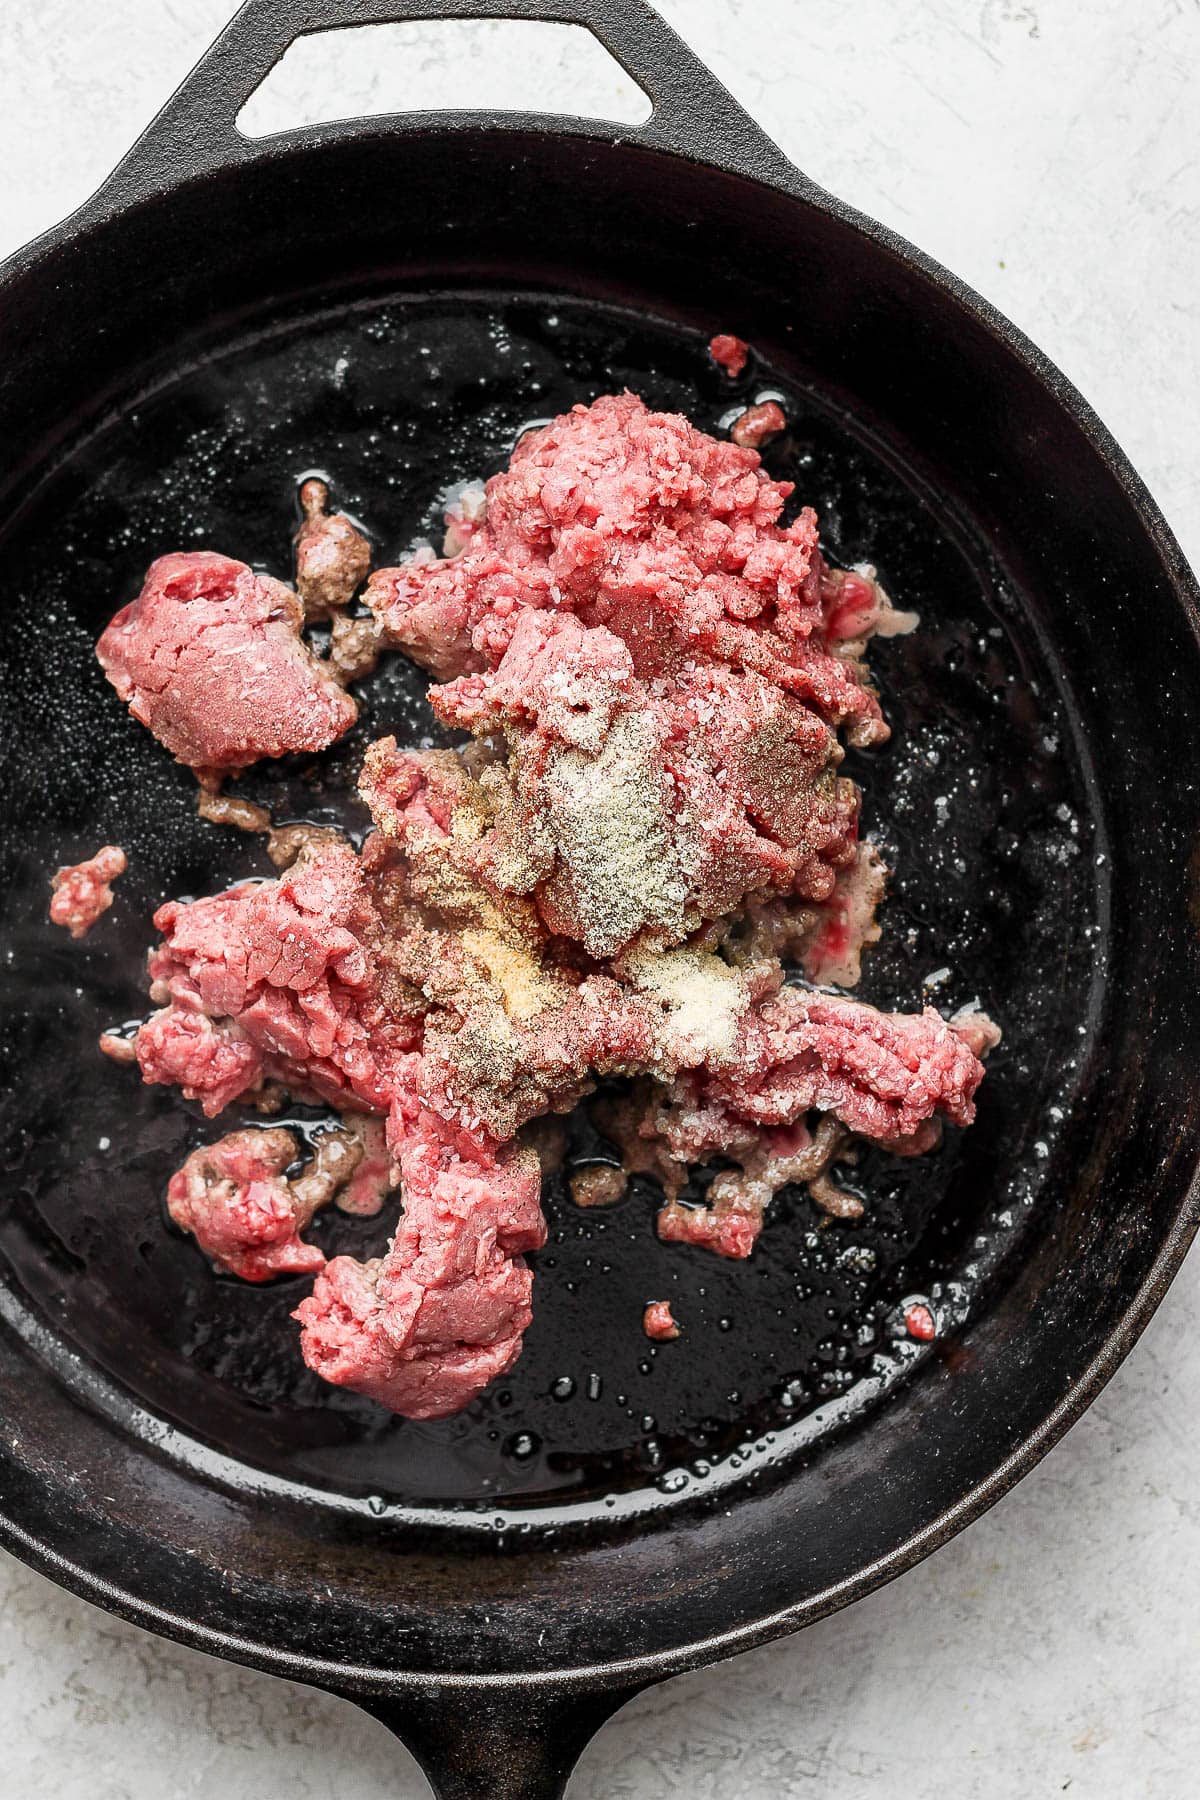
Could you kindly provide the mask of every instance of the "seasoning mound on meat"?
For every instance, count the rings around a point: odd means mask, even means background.
[[[855,785],[840,775],[839,729],[853,743],[881,742],[888,734],[860,654],[888,605],[875,583],[828,569],[818,551],[815,516],[806,508],[786,527],[779,522],[792,485],[768,479],[756,452],[708,437],[677,415],[651,412],[633,395],[605,397],[523,437],[507,469],[488,482],[486,514],[453,559],[423,559],[374,573],[365,592],[387,638],[441,679],[429,698],[442,721],[503,742],[505,756],[487,778],[497,822],[491,841],[497,874],[512,891],[531,894],[550,930],[579,939],[593,957],[612,957],[641,937],[667,945],[733,910],[748,893],[825,900],[856,856],[859,798]]]
[[[53,923],[69,930],[73,938],[82,938],[113,903],[111,883],[125,872],[128,865],[125,851],[117,846],[105,845],[91,857],[73,865],[60,867],[51,880],[52,896],[49,907],[49,917]]]
[[[348,730],[358,717],[355,702],[301,639],[305,610],[297,594],[280,582],[226,556],[202,551],[165,555],[152,564],[139,597],[118,612],[97,643],[97,656],[120,698],[180,762],[217,775],[291,752],[322,750]]]
[[[282,1089],[343,1114],[307,1171],[289,1178],[297,1144],[286,1128],[240,1132],[192,1158],[172,1181],[172,1212],[220,1266],[256,1279],[304,1268],[318,1279],[297,1310],[304,1358],[320,1375],[414,1419],[454,1413],[516,1361],[531,1314],[530,1254],[545,1241],[538,1143],[553,1155],[552,1123],[612,1076],[632,1085],[598,1112],[626,1167],[598,1166],[574,1182],[581,1205],[616,1201],[630,1172],[653,1174],[665,1191],[660,1237],[745,1258],[779,1187],[801,1181],[824,1213],[853,1220],[864,1208],[847,1175],[862,1142],[908,1156],[932,1149],[946,1121],[966,1127],[996,1029],[982,1013],[889,1015],[823,988],[856,982],[888,871],[859,833],[859,789],[841,773],[843,745],[881,743],[888,733],[862,658],[871,635],[908,628],[869,571],[828,568],[809,509],[782,523],[791,486],[768,478],[754,449],[719,441],[625,393],[582,406],[521,438],[506,470],[450,501],[445,557],[424,554],[368,580],[369,627],[437,678],[429,696],[438,718],[473,735],[464,750],[407,751],[385,737],[366,752],[360,786],[375,826],[360,852],[331,832],[302,826],[270,833],[278,877],[159,908],[149,976],[155,1008],[131,1046],[146,1081],[174,1084],[214,1117],[234,1100],[270,1107]],[[226,559],[175,557],[151,570],[146,614],[171,620],[196,601],[200,620],[284,594],[284,615],[239,628],[251,663],[264,642],[353,707],[299,640],[301,599]],[[314,484],[296,552],[303,603],[337,621],[366,569],[365,541]],[[376,1210],[398,1172],[404,1210],[384,1256],[329,1261],[301,1236],[320,1204]],[[703,1206],[687,1203],[688,1170],[716,1161]],[[670,1336],[670,1309],[657,1302],[646,1329]],[[211,739],[184,758],[221,768]]]

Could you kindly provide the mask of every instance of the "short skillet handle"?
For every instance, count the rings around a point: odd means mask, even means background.
[[[451,1686],[429,1685],[396,1698],[348,1695],[390,1727],[420,1762],[438,1800],[561,1800],[571,1773],[595,1731],[636,1691],[630,1688],[577,1693],[532,1689],[524,1684],[467,1684]]]
[[[574,135],[602,134],[678,152],[747,175],[796,183],[797,171],[721,84],[645,0],[245,0],[243,5],[110,177],[102,192],[123,205],[187,178],[245,162],[300,143],[332,142],[380,128],[380,118],[343,120],[294,130],[258,143],[248,139],[235,126],[242,107],[297,37],[356,26],[440,19],[526,20],[575,24],[587,28],[642,89],[654,110],[643,125],[602,124],[558,114],[536,120],[542,127]],[[456,124],[530,125],[529,114],[442,114]],[[392,115],[387,129],[420,129],[429,115]]]

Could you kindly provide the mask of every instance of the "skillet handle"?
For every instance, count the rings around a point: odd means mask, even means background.
[[[596,135],[647,144],[708,161],[738,174],[807,187],[792,164],[646,0],[244,0],[244,4],[114,171],[101,193],[123,205],[187,178],[270,155],[273,148],[337,141],[380,128],[380,118],[345,120],[297,129],[257,142],[246,138],[235,125],[242,107],[297,37],[356,26],[440,19],[528,20],[574,24],[587,28],[653,103],[652,117],[637,127],[555,115],[455,113],[439,115],[457,125],[536,126],[573,135]],[[404,114],[389,117],[388,130],[421,129],[430,115]]]
[[[603,1723],[638,1690],[634,1688],[576,1693],[480,1684],[449,1687],[431,1684],[397,1698],[351,1694],[346,1696],[387,1725],[407,1746],[422,1766],[437,1800],[561,1800],[569,1778],[588,1742]]]

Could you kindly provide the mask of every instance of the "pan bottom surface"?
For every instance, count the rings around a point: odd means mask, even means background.
[[[723,1469],[756,1467],[874,1405],[926,1355],[903,1334],[897,1303],[918,1294],[933,1303],[945,1347],[1054,1190],[1055,1146],[1097,1015],[1105,967],[1102,828],[1069,696],[1038,626],[1038,597],[1017,592],[964,519],[863,422],[840,415],[763,351],[736,388],[711,366],[702,337],[677,325],[564,296],[391,295],[248,335],[133,398],[65,459],[3,540],[12,619],[3,674],[3,1088],[0,1106],[0,1264],[5,1284],[76,1364],[83,1394],[95,1369],[144,1409],[141,1428],[229,1458],[238,1469],[371,1505],[523,1509],[622,1504],[621,1496],[684,1493]],[[98,1055],[99,1030],[146,1011],[144,960],[156,904],[272,871],[257,843],[197,820],[192,779],[123,711],[92,657],[94,638],[160,552],[207,546],[289,578],[297,479],[319,468],[389,562],[422,537],[439,541],[442,497],[453,483],[500,468],[524,427],[624,385],[712,430],[761,394],[781,397],[791,425],[765,458],[819,513],[826,550],[839,562],[873,561],[895,602],[922,615],[915,635],[874,645],[870,658],[895,735],[886,749],[847,758],[865,793],[864,825],[895,871],[859,993],[888,1009],[981,1002],[1003,1026],[972,1129],[914,1162],[868,1153],[855,1176],[868,1210],[861,1224],[828,1221],[799,1189],[778,1199],[751,1260],[737,1264],[656,1240],[657,1192],[640,1178],[614,1209],[579,1211],[559,1175],[546,1183],[550,1239],[535,1261],[535,1320],[518,1366],[456,1419],[415,1425],[321,1382],[304,1368],[290,1314],[307,1283],[255,1288],[216,1275],[164,1218],[166,1180],[192,1147],[256,1116],[233,1107],[218,1122]],[[359,687],[363,719],[327,757],[252,770],[237,787],[282,818],[366,824],[352,785],[364,744],[390,730],[405,744],[445,742],[424,702],[425,678],[397,655]],[[107,841],[124,845],[130,860],[112,909],[83,943],[46,922],[49,874]],[[329,1254],[378,1255],[394,1226],[395,1204],[376,1221],[322,1216],[311,1233]],[[645,1302],[665,1297],[684,1329],[678,1342],[652,1346],[640,1330]],[[570,1122],[573,1159],[601,1149],[584,1111]]]

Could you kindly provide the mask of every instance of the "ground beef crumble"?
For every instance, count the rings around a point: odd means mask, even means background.
[[[773,437],[786,429],[787,418],[776,401],[766,401],[751,406],[734,421],[730,428],[730,435],[733,442],[740,447],[758,450]]]
[[[575,1171],[571,1187],[580,1205],[618,1200],[630,1171],[651,1174],[665,1189],[659,1235],[736,1257],[749,1255],[774,1193],[802,1181],[823,1211],[852,1220],[864,1205],[844,1180],[859,1141],[920,1155],[949,1123],[968,1126],[994,1028],[984,1015],[886,1014],[820,986],[854,984],[888,871],[859,833],[859,790],[840,772],[844,744],[882,743],[888,732],[862,657],[874,632],[908,628],[870,572],[829,569],[809,509],[781,524],[791,485],[767,477],[755,449],[716,439],[628,394],[603,397],[523,435],[506,469],[450,502],[444,557],[425,553],[369,576],[367,635],[407,653],[437,679],[429,696],[438,718],[473,735],[465,750],[407,751],[383,737],[366,752],[360,786],[374,825],[361,851],[321,827],[269,831],[278,878],[159,908],[149,970],[154,1007],[131,1046],[145,1080],[177,1086],[213,1117],[234,1101],[273,1108],[282,1090],[343,1115],[298,1176],[296,1136],[284,1126],[238,1132],[191,1156],[171,1182],[170,1211],[221,1267],[258,1281],[285,1272],[316,1273],[314,1292],[296,1308],[305,1360],[321,1375],[415,1419],[454,1413],[516,1360],[531,1316],[532,1275],[524,1256],[544,1242],[540,1157],[555,1153],[546,1121],[571,1110],[603,1077],[634,1078],[625,1098],[597,1109],[625,1164]],[[210,553],[162,558],[101,640],[100,657],[122,696],[181,759],[218,773],[291,747],[320,748],[353,721],[354,703],[299,637],[305,611],[338,620],[367,569],[367,542],[310,482],[297,547],[297,592]],[[326,1259],[302,1234],[330,1198],[352,1211],[376,1211],[398,1174],[404,1209],[385,1255]],[[720,1158],[703,1207],[681,1199],[690,1167]],[[646,1309],[647,1335],[675,1335],[667,1302]],[[746,346],[716,339],[713,358],[737,374]],[[784,981],[796,964],[812,986]]]
[[[680,1337],[680,1328],[673,1315],[670,1301],[658,1301],[650,1303],[645,1307],[643,1317],[643,1329],[646,1337],[654,1341],[670,1341]]]
[[[128,865],[125,851],[117,846],[105,845],[91,857],[76,864],[59,868],[51,880],[52,896],[49,907],[49,916],[52,922],[67,929],[73,938],[82,938],[113,903],[112,882],[125,872]]]
[[[748,362],[749,347],[745,341],[731,334],[717,334],[709,342],[709,353],[712,359],[730,379],[737,379],[744,371]]]
[[[345,514],[329,511],[329,488],[324,481],[313,476],[302,483],[298,494],[303,520],[295,539],[296,586],[308,620],[327,618],[347,606],[369,571],[371,556],[370,543]]]
[[[222,555],[199,550],[162,556],[151,566],[139,597],[118,612],[98,641],[97,657],[121,699],[179,761],[215,776],[293,751],[320,751],[346,732],[357,718],[357,706],[300,637],[305,611],[297,594],[285,584]]]

